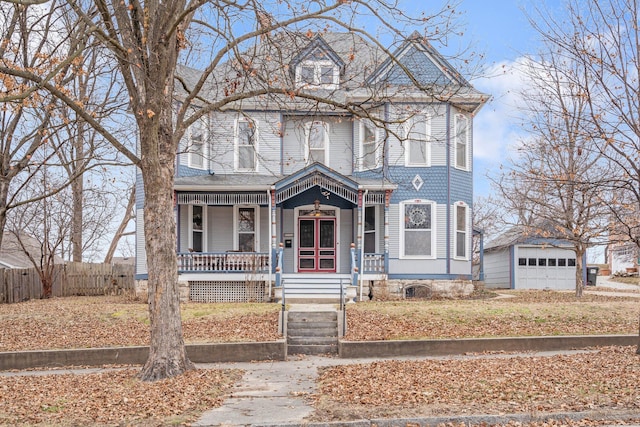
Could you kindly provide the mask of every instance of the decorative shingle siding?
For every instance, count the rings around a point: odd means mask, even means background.
[[[388,179],[399,187],[393,193],[391,199],[391,203],[397,204],[401,201],[411,199],[425,199],[434,201],[439,204],[445,204],[448,202],[447,197],[447,167],[411,168],[393,167],[389,168]],[[412,183],[417,174],[423,181],[422,187],[417,191]]]
[[[472,207],[473,202],[473,177],[472,172],[464,171],[453,168],[451,168],[451,202],[462,201]]]
[[[422,51],[413,46],[409,48],[405,54],[399,60],[400,64],[410,70],[414,78],[420,82],[436,83],[440,85],[446,85],[451,83],[450,79],[442,73],[442,72],[431,60],[427,59]],[[413,86],[413,82],[400,65],[395,65],[390,70],[385,81],[392,84]]]

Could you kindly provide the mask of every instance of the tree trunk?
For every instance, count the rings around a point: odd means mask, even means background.
[[[143,152],[141,166],[144,170],[143,177],[145,195],[144,216],[145,247],[147,256],[150,324],[151,330],[151,339],[149,356],[140,374],[140,378],[145,381],[153,381],[178,375],[195,367],[186,355],[181,322],[177,267],[177,258],[175,249],[176,233],[173,192],[175,161],[174,152],[171,148],[171,135],[145,129],[152,132],[141,131]],[[144,153],[145,147],[156,147]]]
[[[83,177],[82,175],[72,181],[71,186],[73,202],[72,223],[72,234],[71,238],[72,250],[72,258],[74,262],[82,262],[83,242]]]
[[[576,279],[576,288],[575,286],[576,293],[576,297],[581,298],[583,294],[584,285],[583,274],[584,267],[583,264],[584,250],[580,248],[576,248],[576,271],[575,275]]]
[[[109,264],[112,262],[115,252],[122,237],[126,235],[125,231],[129,222],[135,219],[135,212],[134,208],[135,200],[135,184],[131,189],[128,202],[124,215],[116,232],[111,242],[103,263]]]

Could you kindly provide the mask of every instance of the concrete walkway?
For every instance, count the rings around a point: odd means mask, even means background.
[[[197,365],[202,368],[241,369],[245,371],[243,378],[234,388],[221,407],[206,412],[192,426],[205,427],[218,426],[222,427],[241,426],[262,427],[271,426],[325,426],[332,425],[360,427],[377,425],[377,427],[407,425],[428,426],[451,422],[470,424],[507,424],[511,421],[524,423],[530,420],[531,414],[526,414],[446,417],[442,418],[419,418],[398,420],[390,419],[347,421],[314,424],[307,419],[313,412],[313,408],[307,403],[306,398],[315,391],[319,368],[349,364],[368,363],[385,359],[345,359],[317,356],[302,356],[288,361],[274,362],[208,364]],[[392,358],[398,360],[455,359],[496,357],[503,358],[515,357],[514,353],[486,355]],[[551,356],[557,354],[573,354],[589,352],[591,350],[576,350],[557,352],[529,352],[516,355],[523,357]],[[558,415],[558,419],[588,417],[594,414],[580,414],[564,413]]]

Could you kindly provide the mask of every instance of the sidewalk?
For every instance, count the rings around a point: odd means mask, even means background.
[[[246,372],[221,407],[206,412],[192,425],[197,427],[221,426],[225,427],[240,426],[264,427],[269,426],[351,426],[355,427],[374,426],[433,426],[444,423],[487,424],[507,424],[511,422],[525,423],[534,419],[532,414],[513,414],[418,418],[406,419],[385,419],[313,423],[305,419],[313,413],[313,407],[306,403],[306,398],[315,391],[319,368],[349,364],[369,363],[385,359],[376,358],[366,359],[341,359],[332,357],[312,356],[302,356],[288,361],[273,362],[209,364],[197,365],[204,368],[241,369]],[[554,352],[532,352],[516,354],[473,355],[459,356],[390,358],[396,360],[451,359],[495,357],[495,358],[551,356],[557,354],[573,354],[589,352],[589,350]],[[598,414],[577,413],[560,413],[553,415],[560,419],[594,417]]]

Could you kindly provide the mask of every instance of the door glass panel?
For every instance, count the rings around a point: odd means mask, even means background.
[[[299,267],[302,269],[314,269],[315,267],[315,263],[313,258],[301,258],[299,261]]]
[[[314,224],[314,220],[301,220],[299,225],[300,229],[299,246],[302,248],[313,248],[315,245]]]
[[[335,237],[334,233],[335,225],[335,220],[320,220],[320,248],[333,248],[335,245]]]
[[[320,265],[320,269],[322,269],[333,270],[335,267],[335,263],[333,258],[323,258],[319,260]]]
[[[301,256],[314,256],[315,252],[316,251],[310,250],[302,250],[299,252]]]

